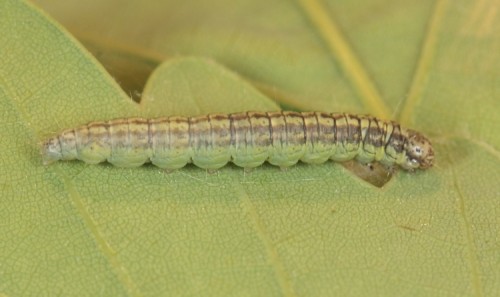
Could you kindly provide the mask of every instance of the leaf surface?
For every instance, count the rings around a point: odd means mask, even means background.
[[[500,124],[500,57],[499,4],[494,1],[281,1],[205,1],[120,2],[116,1],[65,1],[57,4],[37,1],[95,54],[100,63],[63,28],[33,6],[17,0],[0,1],[0,202],[0,293],[7,296],[53,295],[76,296],[409,296],[497,296],[500,291],[500,184],[500,135],[496,132]],[[214,175],[190,165],[169,175],[153,166],[122,170],[107,164],[92,166],[77,162],[61,162],[45,168],[40,162],[39,143],[59,130],[92,121],[121,117],[218,112],[235,109],[274,108],[272,98],[284,108],[371,113],[398,120],[429,135],[435,144],[437,167],[414,174],[399,172],[382,190],[369,185],[332,162],[317,166],[300,164],[284,172],[267,164],[248,174],[234,166],[227,166]],[[129,99],[134,90],[139,93],[151,70],[161,64],[148,81],[140,105]]]

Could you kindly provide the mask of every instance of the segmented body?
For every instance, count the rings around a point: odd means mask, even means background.
[[[397,123],[380,120],[373,117],[339,113],[309,112],[252,112],[229,114],[215,114],[192,117],[171,117],[151,119],[133,118],[116,119],[104,122],[93,122],[77,128],[66,130],[44,142],[42,151],[45,165],[54,161],[78,159],[93,164],[107,161],[117,166],[126,167],[134,167],[150,162],[159,167],[169,169],[178,169],[189,163],[193,163],[201,168],[214,169],[220,168],[230,162],[245,168],[252,168],[260,165],[266,161],[281,167],[288,167],[300,161],[317,164],[331,159],[338,162],[355,159],[365,163],[377,161],[388,166],[396,164],[405,169],[426,168],[432,166],[433,154],[432,147],[427,139],[418,132],[402,128]]]

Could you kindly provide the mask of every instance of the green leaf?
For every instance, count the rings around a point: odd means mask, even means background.
[[[263,95],[250,85],[233,73],[211,60],[196,58],[178,58],[169,60],[157,68],[146,85],[141,102],[141,107],[145,115],[151,117],[159,117],[169,115],[189,116],[203,114],[208,112],[217,113],[230,113],[257,110],[273,111],[281,109],[273,101]]]
[[[0,296],[60,295],[67,296],[410,296],[496,296],[500,294],[500,170],[500,117],[500,58],[499,4],[494,1],[297,1],[162,1],[145,3],[141,1],[37,1],[93,52],[100,63],[60,26],[33,6],[17,0],[0,0],[0,200]],[[139,115],[184,114],[272,107],[271,98],[283,107],[304,110],[367,112],[394,119],[428,134],[435,144],[437,167],[414,174],[399,172],[381,189],[369,185],[332,162],[316,166],[300,164],[284,172],[267,164],[248,174],[236,166],[227,166],[214,175],[190,165],[169,175],[153,166],[122,170],[107,164],[92,166],[77,162],[60,162],[44,168],[39,153],[39,142],[60,130],[96,120]],[[147,82],[140,105],[129,99],[141,91],[151,70],[164,61]]]

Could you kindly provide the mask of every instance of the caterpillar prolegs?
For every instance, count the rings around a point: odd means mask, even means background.
[[[434,155],[430,141],[418,132],[400,127],[397,123],[378,119],[370,116],[341,113],[307,112],[283,112],[251,112],[228,114],[214,114],[192,117],[170,117],[150,119],[134,118],[117,119],[103,122],[92,122],[77,128],[66,130],[44,142],[42,149],[44,164],[49,164],[58,160],[69,160],[78,159],[91,164],[107,161],[114,165],[122,167],[134,167],[150,162],[159,167],[172,170],[180,168],[191,162],[200,168],[217,169],[231,162],[241,167],[248,168],[256,167],[266,162],[282,167],[292,166],[299,161],[316,164],[325,162],[329,159],[340,162],[354,159],[364,163],[377,161],[388,167],[398,165],[405,170],[423,169],[432,167]]]

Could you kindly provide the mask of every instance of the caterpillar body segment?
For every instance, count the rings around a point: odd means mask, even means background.
[[[77,128],[66,130],[44,142],[42,149],[44,164],[48,164],[58,160],[69,160],[78,159],[91,164],[107,161],[114,165],[122,167],[134,167],[150,162],[159,167],[171,170],[181,168],[190,162],[199,167],[209,169],[217,169],[231,162],[241,167],[250,168],[259,166],[266,161],[279,167],[290,167],[299,161],[315,164],[323,163],[330,159],[339,162],[355,159],[362,163],[377,162],[389,167],[397,165],[406,170],[425,169],[433,165],[433,149],[428,139],[418,132],[400,127],[397,123],[380,120],[373,117],[341,113],[307,112],[284,112],[252,112],[228,114],[214,114],[192,117],[169,117],[152,119],[132,118],[117,119],[104,122],[93,122]]]

